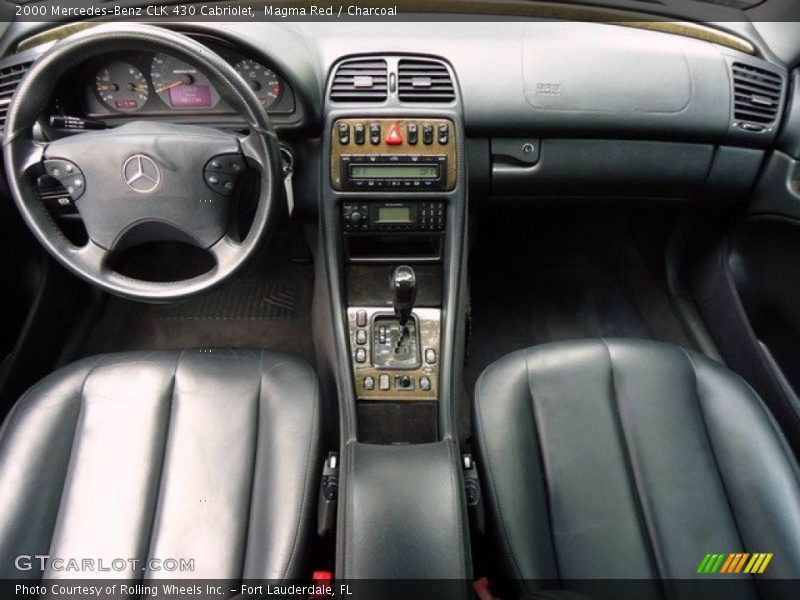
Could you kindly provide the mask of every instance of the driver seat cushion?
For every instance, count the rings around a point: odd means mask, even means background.
[[[235,579],[292,579],[300,576],[318,487],[320,406],[317,378],[311,367],[298,358],[273,352],[207,349],[178,352],[142,352],[90,357],[55,372],[30,389],[15,405],[0,432],[0,577],[148,577]],[[161,560],[161,567],[144,563],[135,571],[62,573],[15,570],[14,558],[19,555],[49,555],[53,558]],[[193,568],[166,572],[166,559],[194,561]]]
[[[492,533],[505,576],[515,580],[692,579],[705,553],[762,552],[774,555],[763,577],[796,578],[800,575],[800,477],[797,463],[766,407],[744,380],[712,360],[682,348],[658,342],[630,340],[589,340],[554,343],[515,352],[489,366],[476,384],[475,405],[476,435]],[[662,594],[656,581],[653,594]]]

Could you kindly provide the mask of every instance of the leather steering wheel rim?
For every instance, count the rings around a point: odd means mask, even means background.
[[[139,301],[152,302],[168,302],[187,298],[216,286],[236,272],[255,251],[268,232],[277,203],[278,190],[279,154],[277,139],[268,116],[255,94],[233,67],[208,48],[184,35],[155,26],[136,24],[104,24],[68,37],[56,44],[36,61],[20,85],[8,110],[3,147],[6,173],[11,194],[25,222],[38,240],[53,257],[79,277],[112,294]],[[222,99],[242,117],[250,132],[247,137],[239,139],[242,155],[258,168],[260,180],[260,193],[250,228],[244,239],[238,240],[226,234],[208,249],[216,261],[215,267],[199,276],[179,281],[157,282],[131,278],[111,269],[107,264],[110,251],[101,248],[90,239],[86,246],[76,246],[66,238],[38,196],[32,171],[43,164],[44,143],[34,141],[33,132],[34,126],[49,103],[61,74],[85,61],[111,52],[124,50],[165,52],[194,64],[203,72]]]

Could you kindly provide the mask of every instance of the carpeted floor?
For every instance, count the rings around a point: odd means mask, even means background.
[[[479,219],[470,262],[472,315],[465,376],[470,390],[485,366],[511,351],[553,341],[595,337],[624,337],[662,340],[686,346],[690,345],[662,284],[661,259],[672,217],[668,212],[647,213],[577,208],[566,210],[513,210]]]
[[[313,287],[313,266],[308,262],[294,262],[292,249],[297,247],[298,235],[283,230],[250,261],[243,271],[218,289],[195,299],[171,305],[150,305],[114,298],[108,299],[101,317],[92,330],[82,354],[89,355],[104,352],[147,349],[174,349],[196,347],[243,347],[273,349],[298,354],[311,364],[315,364],[311,325],[311,298]]]

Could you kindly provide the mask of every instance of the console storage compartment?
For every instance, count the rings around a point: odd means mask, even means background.
[[[403,591],[415,594],[407,597],[423,597],[435,590],[438,598],[468,598],[471,569],[468,522],[464,497],[464,486],[457,446],[451,439],[429,444],[407,445],[376,445],[352,443],[345,446],[342,464],[343,475],[339,498],[337,566],[337,579],[346,580],[359,579],[382,580],[369,583],[375,586],[387,586],[385,590],[374,589],[366,597],[398,597],[394,579],[431,580],[448,580],[441,586],[418,585],[419,589]]]

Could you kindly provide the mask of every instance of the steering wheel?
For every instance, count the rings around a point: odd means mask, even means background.
[[[277,203],[278,143],[269,119],[254,92],[229,64],[205,46],[181,34],[153,26],[134,24],[104,24],[71,36],[56,44],[37,60],[17,90],[7,114],[3,152],[10,191],[24,219],[36,238],[58,261],[81,278],[113,294],[140,301],[165,302],[186,298],[208,289],[227,279],[252,255],[271,224]],[[119,50],[163,51],[198,66],[223,99],[245,120],[249,133],[242,136],[211,128],[170,123],[138,121],[115,128],[82,133],[47,142],[36,141],[33,129],[49,102],[60,76],[85,60]],[[199,276],[178,281],[150,281],[132,278],[111,269],[109,257],[132,241],[182,241],[203,248],[212,255],[216,266]],[[85,225],[89,241],[81,247],[71,243],[57,225],[37,194],[36,178],[45,172],[62,183]],[[259,172],[260,188],[251,226],[242,240],[234,231],[232,213],[237,182],[249,167]]]

